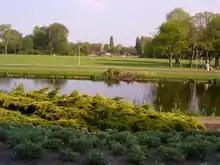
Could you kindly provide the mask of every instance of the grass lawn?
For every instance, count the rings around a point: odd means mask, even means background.
[[[107,68],[118,68],[122,69],[127,72],[135,73],[136,76],[143,79],[150,78],[159,78],[182,79],[199,79],[203,80],[216,79],[220,79],[219,73],[218,71],[210,73],[205,72],[203,68],[202,69],[190,68],[181,68],[178,66],[174,66],[172,69],[168,68],[168,60],[164,59],[154,59],[144,58],[126,57],[128,58],[120,57],[90,57],[82,56],[80,60],[80,67],[78,64],[78,57],[71,56],[38,56],[30,55],[32,56],[24,55],[0,55],[0,72],[14,72],[36,74],[40,75],[45,74],[75,76],[91,76],[95,74],[100,74],[107,70]],[[182,63],[185,65],[189,62],[185,60]]]

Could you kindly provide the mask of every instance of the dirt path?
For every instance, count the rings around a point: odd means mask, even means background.
[[[213,117],[207,118],[203,117],[205,118],[198,118],[201,122],[205,124],[209,130],[218,131],[220,131],[220,118],[218,117]]]

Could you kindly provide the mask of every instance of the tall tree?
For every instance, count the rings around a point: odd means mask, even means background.
[[[104,47],[104,51],[106,52],[110,52],[110,48],[109,44],[105,44]]]
[[[22,50],[25,51],[29,51],[34,49],[34,40],[33,35],[26,35],[22,40]]]
[[[68,37],[69,33],[69,31],[67,27],[65,25],[57,23],[56,23],[49,25],[49,27],[47,29],[48,45],[50,53],[53,53],[55,49],[55,45],[56,46],[62,41],[66,41]],[[68,44],[67,41],[66,44]]]
[[[169,66],[172,67],[172,60],[179,52],[179,48],[181,44],[182,46],[182,41],[186,40],[188,36],[189,31],[189,27],[188,26],[184,21],[176,20],[171,20],[162,24],[159,29],[159,33],[155,36],[154,41],[154,42],[156,45],[156,50],[166,55],[169,59]]]
[[[113,53],[114,51],[114,40],[112,35],[110,38],[109,46],[110,48],[110,52]]]
[[[193,23],[196,30],[196,41],[194,47],[197,48],[202,49],[205,53],[205,55],[206,63],[209,59],[209,52],[213,49],[210,40],[207,40],[206,37],[207,37],[205,33],[207,26],[212,20],[215,16],[215,14],[211,12],[202,12],[195,14],[195,16],[193,18]]]
[[[138,55],[141,55],[141,43],[139,37],[137,37],[136,40],[135,48],[137,52]]]
[[[9,24],[1,24],[0,27],[0,39],[2,40],[2,44],[4,44],[5,52],[7,54],[8,44],[7,40],[8,41],[7,39],[9,35],[8,36],[8,32],[11,28],[11,25]]]
[[[35,50],[39,50],[45,53],[46,53],[46,50],[48,50],[48,42],[47,31],[48,27],[46,26],[38,27],[40,26],[35,26],[33,30],[33,38],[34,48]]]
[[[190,14],[182,9],[183,8],[176,8],[170,12],[166,15],[166,19],[167,21],[172,20],[179,20],[183,21],[188,20],[191,18]]]
[[[7,25],[6,26],[2,28],[4,29],[1,36],[1,39],[4,45],[5,49],[5,54],[9,53],[8,52],[8,47],[10,43],[12,47],[13,46],[14,51],[16,51],[16,53],[19,45],[20,40],[22,36],[18,31],[14,29],[10,29],[10,27],[11,26]]]

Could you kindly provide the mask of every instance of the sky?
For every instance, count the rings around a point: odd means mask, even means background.
[[[180,7],[192,14],[203,11],[220,12],[220,0],[1,0],[1,11],[0,24],[11,24],[13,28],[19,30],[24,35],[32,33],[33,27],[37,25],[43,26],[51,24],[55,22],[64,24],[70,30],[69,40],[73,42],[86,42],[84,41],[95,43],[108,43],[110,36],[114,36],[114,40],[115,44],[122,44],[127,46],[131,46],[135,44],[135,40],[137,36],[149,36],[153,34],[158,26],[164,21],[166,14],[175,8]]]

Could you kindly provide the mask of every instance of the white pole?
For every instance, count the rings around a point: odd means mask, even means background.
[[[79,66],[80,64],[80,47],[81,49],[80,45],[78,45],[79,51],[78,64]]]

